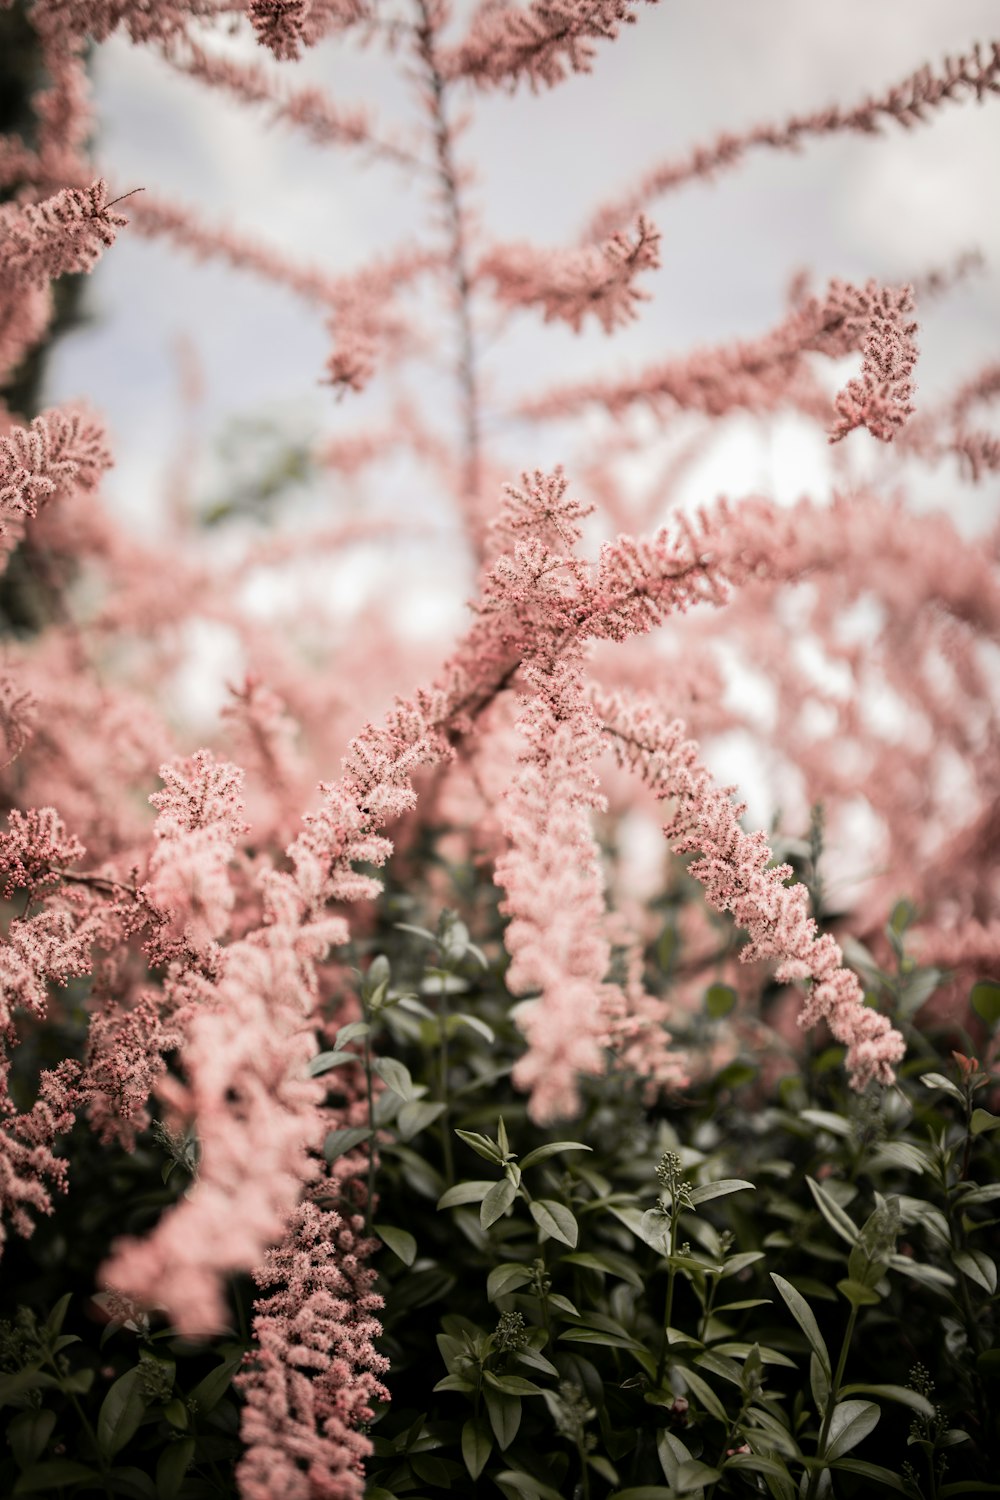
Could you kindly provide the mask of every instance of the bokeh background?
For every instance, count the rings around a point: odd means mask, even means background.
[[[842,135],[814,141],[798,154],[759,151],[714,183],[694,183],[649,206],[662,235],[662,269],[642,282],[653,293],[638,322],[608,338],[598,330],[579,336],[525,312],[508,321],[499,337],[487,313],[480,329],[488,439],[508,476],[563,459],[571,472],[578,437],[512,420],[509,400],[555,382],[623,371],[700,346],[763,333],[782,317],[793,274],[900,282],[981,251],[984,266],[922,311],[918,403],[930,402],[994,357],[1000,320],[1000,220],[995,191],[1000,150],[1000,101],[938,109],[927,125],[907,132],[888,122],[879,138]],[[834,103],[849,104],[990,35],[998,20],[996,0],[843,0],[835,6],[802,5],[799,0],[668,0],[644,8],[615,44],[598,46],[593,72],[546,92],[467,96],[469,118],[459,149],[481,238],[571,245],[594,210],[658,161],[717,134]],[[107,417],[118,457],[107,495],[126,523],[153,537],[163,530],[180,488],[195,514],[206,514],[280,442],[302,449],[362,430],[388,409],[382,382],[338,400],[321,378],[331,339],[322,315],[282,288],[219,264],[198,265],[171,246],[124,232],[91,278],[86,325],[56,342],[46,375],[50,402],[84,396]],[[98,162],[118,193],[140,186],[193,204],[210,220],[244,229],[304,260],[347,273],[406,243],[433,244],[438,233],[426,183],[353,149],[318,147],[257,111],[174,73],[152,53],[117,36],[94,54]],[[433,659],[461,622],[473,570],[455,518],[427,472],[396,460],[362,482],[326,474],[294,485],[266,524],[295,527],[328,517],[378,513],[422,520],[430,533],[353,551],[344,564],[328,563],[317,582],[325,607],[343,617],[381,597]],[[681,498],[691,503],[764,491],[784,501],[828,492],[834,477],[824,438],[792,415],[759,422],[738,414],[724,421],[684,478]],[[417,87],[406,57],[347,38],[331,39],[279,73],[291,82],[321,84],[336,103],[371,107],[380,129],[429,155]],[[193,641],[188,708],[209,715],[240,664],[223,628],[207,626]],[[947,506],[963,529],[983,527],[995,504],[988,485],[972,491],[951,467],[913,474],[912,503]],[[421,371],[420,390],[441,433],[456,431],[450,320],[437,304],[427,320],[439,366]],[[263,55],[246,29],[210,44],[248,63]],[[247,533],[239,527],[215,528],[206,548],[237,549]],[[860,472],[877,445],[858,432],[846,444]],[[258,588],[265,614],[282,591],[275,579]],[[602,417],[584,418],[586,441],[601,440]],[[471,8],[456,9],[456,35]]]

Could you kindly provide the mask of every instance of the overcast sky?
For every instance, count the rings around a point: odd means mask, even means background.
[[[529,315],[518,318],[486,358],[487,373],[500,389],[539,389],[548,380],[611,371],[698,345],[763,331],[781,316],[790,274],[805,266],[817,276],[898,281],[977,247],[987,256],[987,269],[923,316],[919,393],[924,400],[995,355],[1000,316],[1000,217],[995,192],[1000,154],[1000,99],[941,108],[927,127],[905,132],[889,124],[881,138],[841,137],[812,143],[799,155],[761,152],[713,185],[694,184],[650,206],[663,237],[663,269],[646,281],[654,296],[638,323],[607,341],[600,332],[582,341]],[[471,197],[485,236],[570,244],[600,200],[613,196],[650,165],[716,133],[836,102],[848,104],[989,35],[998,18],[997,0],[840,0],[832,6],[781,0],[666,0],[644,8],[615,44],[599,46],[594,72],[539,95],[468,97],[474,119],[459,149],[477,171]],[[84,395],[109,418],[119,456],[111,497],[144,525],[155,514],[179,431],[177,339],[189,339],[205,375],[199,431],[210,440],[232,416],[277,413],[304,430],[344,434],[366,419],[369,397],[337,403],[319,382],[330,343],[320,315],[288,292],[219,266],[204,267],[125,231],[93,277],[90,326],[60,342],[50,371],[50,400]],[[233,223],[333,269],[348,270],[429,230],[425,191],[394,167],[367,163],[355,152],[314,148],[284,128],[267,128],[261,115],[171,73],[159,59],[118,39],[98,50],[95,67],[99,162],[118,192],[140,185],[193,203],[212,219]],[[364,102],[390,127],[415,129],[414,92],[401,61],[333,39],[283,76],[322,83],[338,103]],[[760,480],[737,423],[705,483],[741,492]],[[769,449],[776,484],[800,492],[813,479],[807,455],[791,430],[788,451]],[[509,455],[515,470],[551,460],[545,439],[528,430],[515,436]],[[260,58],[251,40],[235,40],[237,55]]]

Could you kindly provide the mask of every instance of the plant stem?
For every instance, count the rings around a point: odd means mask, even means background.
[[[111,1500],[112,1492],[106,1476],[107,1464],[101,1450],[96,1432],[74,1392],[63,1389],[62,1393],[67,1396],[92,1444],[101,1475],[101,1485],[106,1497]],[[61,1381],[63,1376],[54,1358],[50,1357],[47,1361]]]
[[[837,1402],[858,1312],[858,1304],[852,1304],[839,1356],[835,1374],[831,1383],[817,1449],[818,1457],[822,1458],[826,1450],[828,1436],[834,1410]],[[812,1500],[821,1470],[815,1470],[810,1479],[806,1500]]]
[[[366,1233],[370,1232],[372,1223],[375,1181],[375,1131],[373,1081],[373,1071],[370,1041],[370,1032],[363,1037],[363,1051],[368,1117],[368,1124],[371,1134],[368,1144],[367,1196],[365,1216]]]
[[[677,1205],[672,1201],[669,1246],[668,1282],[664,1315],[663,1333],[660,1353],[657,1366],[656,1377],[657,1386],[661,1385],[669,1346],[668,1331],[672,1323],[672,1310],[676,1272],[675,1261],[678,1218]]]
[[[438,65],[436,50],[437,22],[432,5],[426,0],[418,0],[420,20],[415,30],[417,50],[425,69],[439,180],[449,242],[449,266],[454,279],[455,306],[458,323],[459,353],[456,373],[462,396],[464,437],[462,485],[467,520],[474,538],[482,531],[476,503],[481,484],[480,403],[474,337],[471,314],[471,287],[466,220],[460,197],[460,176],[453,157],[453,135],[445,107],[446,81]]]
[[[443,1161],[447,1188],[454,1186],[455,1180],[450,1120],[448,1012],[446,983],[443,977],[440,982],[440,993],[438,1011],[439,1049],[439,1100],[446,1106],[441,1118]]]
[[[698,1337],[704,1343],[719,1283],[719,1277],[712,1276],[699,1326]]]
[[[586,1452],[582,1443],[578,1442],[577,1447],[578,1455],[581,1467],[582,1500],[590,1500],[590,1491],[589,1476],[586,1458]]]

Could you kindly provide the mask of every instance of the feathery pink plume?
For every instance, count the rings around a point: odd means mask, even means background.
[[[12,427],[0,440],[0,536],[4,529],[4,521],[36,516],[39,505],[74,486],[89,490],[96,486],[103,473],[112,463],[103,427],[87,414],[53,408],[33,420],[30,428]]]
[[[41,201],[22,206],[12,203],[0,205],[0,291],[42,286],[64,274],[91,271],[105,249],[113,245],[118,231],[130,222],[122,214],[112,211],[108,201],[108,188],[103,179],[98,179],[87,189],[68,187]]]
[[[944,59],[937,73],[926,64],[881,95],[870,95],[857,106],[845,109],[835,106],[775,124],[760,125],[742,133],[725,132],[710,143],[693,148],[686,157],[658,165],[616,201],[601,208],[591,222],[590,233],[598,238],[647,205],[651,199],[690,181],[714,178],[718,172],[739,165],[748,154],[759,148],[797,151],[807,139],[837,133],[877,134],[884,121],[893,120],[906,129],[925,123],[930,112],[947,102],[973,96],[978,101],[1000,91],[1000,40],[983,44],[975,43],[969,52]]]
[[[882,441],[891,441],[913,411],[911,375],[917,355],[911,288],[882,287],[872,279],[861,288],[835,278],[822,296],[807,296],[774,329],[757,340],[736,342],[649,367],[633,378],[586,382],[561,388],[523,404],[524,414],[542,417],[562,414],[594,401],[615,414],[642,400],[659,413],[675,408],[717,417],[737,408],[764,413],[792,405],[821,420],[829,410],[829,402],[814,378],[805,357],[812,352],[834,360],[859,350],[863,354],[862,378],[851,380],[834,401],[836,419],[829,435],[834,442],[862,424]]]
[[[676,853],[698,853],[688,872],[703,885],[710,905],[730,913],[751,939],[741,954],[741,960],[778,959],[776,974],[781,981],[806,980],[810,983],[798,1024],[807,1027],[825,1019],[835,1039],[847,1047],[846,1065],[853,1088],[862,1089],[872,1080],[889,1085],[895,1078],[893,1067],[905,1054],[905,1041],[885,1017],[866,1005],[858,978],[842,966],[842,952],[830,934],[821,935],[808,911],[808,894],[803,884],[785,885],[793,873],[789,865],[771,865],[772,855],[764,833],[745,834],[738,821],[743,809],[733,804],[729,791],[718,788],[700,761],[698,747],[686,737],[683,722],[665,723],[650,705],[616,696],[599,697],[596,709],[622,761],[637,770],[659,799],[675,803],[664,830]]]
[[[563,251],[541,249],[529,244],[494,246],[479,264],[478,273],[495,281],[497,300],[510,307],[540,307],[546,321],[564,320],[578,333],[587,314],[593,314],[607,333],[637,317],[637,304],[650,298],[648,293],[633,284],[639,272],[659,267],[659,232],[641,213],[636,220],[633,236],[621,230],[599,244]]]
[[[531,0],[525,7],[503,0],[487,0],[478,7],[464,40],[445,58],[445,77],[471,79],[481,87],[499,86],[513,88],[523,79],[527,79],[533,90],[558,84],[570,73],[590,72],[596,40],[615,40],[622,24],[634,24],[639,0]]]
[[[307,1198],[292,1214],[280,1245],[269,1251],[254,1276],[263,1294],[255,1304],[254,1331],[255,1346],[236,1382],[245,1398],[240,1432],[246,1450],[238,1465],[237,1478],[243,1500],[270,1500],[278,1494],[290,1500],[361,1500],[364,1490],[363,1462],[371,1450],[371,1441],[360,1429],[372,1419],[372,1403],[389,1399],[379,1377],[389,1366],[373,1345],[382,1330],[376,1316],[383,1301],[372,1289],[375,1273],[363,1263],[374,1243],[363,1238],[364,1217],[322,1207]]]

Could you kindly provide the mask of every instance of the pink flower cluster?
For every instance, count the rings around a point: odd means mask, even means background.
[[[922,910],[919,951],[967,977],[997,964],[999,531],[968,540],[944,513],[910,513],[881,477],[854,482],[853,449],[933,463],[958,460],[975,481],[998,471],[1000,446],[983,413],[1000,391],[996,365],[987,364],[936,405],[915,411],[916,301],[942,294],[947,275],[933,271],[905,286],[796,280],[786,314],[762,335],[503,402],[492,387],[482,334],[524,307],[580,332],[591,317],[609,334],[639,315],[662,251],[647,209],[656,195],[735,167],[756,149],[795,150],[817,136],[920,125],[945,103],[1000,92],[1000,45],[977,46],[863,101],[725,135],[653,170],[593,217],[588,236],[562,250],[491,241],[473,212],[456,106],[478,92],[550,87],[590,66],[597,45],[637,19],[638,0],[488,0],[462,19],[445,0],[418,0],[405,18],[350,0],[30,0],[45,81],[32,102],[32,130],[0,143],[0,379],[10,379],[48,336],[55,279],[91,270],[127,221],[93,164],[85,50],[120,29],[179,74],[326,147],[347,147],[429,189],[434,231],[353,270],[316,265],[153,193],[127,194],[130,231],[267,279],[309,301],[329,328],[323,383],[334,389],[340,426],[311,457],[358,507],[315,528],[238,537],[219,567],[195,527],[188,461],[174,475],[169,558],[103,509],[98,489],[111,460],[102,424],[73,406],[20,415],[0,402],[0,561],[27,616],[6,634],[0,671],[0,890],[10,906],[0,936],[0,1210],[26,1236],[69,1180],[59,1141],[79,1116],[106,1142],[132,1148],[152,1120],[193,1143],[193,1181],[148,1233],[111,1244],[102,1273],[121,1297],[162,1309],[185,1336],[213,1335],[228,1324],[228,1278],[249,1269],[258,1283],[253,1346],[243,1371],[243,1495],[360,1500],[373,1403],[386,1398],[366,1222],[368,1145],[327,1166],[320,1151],[328,1129],[369,1123],[355,1068],[340,1069],[335,1107],[309,1068],[320,1041],[355,1013],[336,961],[395,851],[397,874],[451,814],[451,848],[496,872],[523,1050],[513,1075],[538,1122],[576,1112],[583,1080],[626,1068],[649,1103],[695,1070],[669,1037],[674,991],[647,993],[643,951],[654,934],[608,828],[666,803],[665,834],[713,906],[750,935],[742,957],[805,989],[799,1024],[825,1023],[843,1046],[852,1085],[889,1084],[903,1044],[810,914],[807,894],[707,771],[697,741],[751,729],[792,797],[841,811],[863,800],[890,855],[849,922],[875,942],[904,877]],[[303,604],[311,564],[406,534],[424,544],[455,519],[477,582],[471,622],[435,673],[381,595],[345,625]],[[782,508],[757,495],[692,511],[673,507],[678,480],[710,440],[713,420],[742,411],[761,423],[786,410],[837,440],[866,429],[834,452],[843,493]],[[382,129],[371,110],[289,82],[302,51],[346,29],[400,57],[421,112],[403,140]],[[196,737],[175,699],[195,623],[224,629],[242,660],[213,746]],[[578,494],[558,467],[502,486],[526,418],[570,422],[597,404],[600,438],[580,459]],[[86,976],[88,1033],[82,1060],[57,1063],[12,1097],[10,1066],[25,1033],[61,1013],[61,989]],[[355,394],[431,355],[451,360],[456,431],[440,419],[438,377],[415,397],[404,383],[374,423],[349,416]],[[397,525],[371,494],[376,465],[403,460],[434,502]],[[831,401],[816,364],[848,356],[861,366]],[[212,27],[260,45],[251,63],[216,48]],[[692,942],[689,986],[704,988],[712,944]],[[280,605],[263,621],[249,602],[257,583]],[[694,436],[671,450],[672,418],[682,411]],[[744,970],[748,1027],[760,983]]]
[[[682,722],[664,723],[650,705],[605,698],[597,708],[621,758],[640,772],[658,799],[675,803],[664,830],[677,854],[698,853],[688,872],[703,885],[710,905],[733,914],[738,927],[748,933],[750,940],[740,955],[743,960],[778,959],[777,977],[783,981],[807,980],[810,984],[798,1024],[809,1027],[824,1019],[835,1039],[847,1047],[846,1064],[853,1086],[860,1089],[873,1080],[889,1085],[906,1043],[887,1018],[867,1006],[857,977],[843,966],[843,956],[833,936],[820,933],[808,910],[808,892],[802,884],[786,884],[793,873],[789,865],[775,864],[764,833],[746,834],[738,822],[743,809],[733,804],[730,793],[715,786]]]
[[[620,230],[599,244],[560,252],[546,252],[529,245],[496,246],[480,264],[479,274],[495,281],[498,301],[511,307],[540,306],[546,321],[562,320],[578,333],[586,317],[591,313],[608,333],[638,316],[637,304],[648,299],[649,294],[633,284],[635,278],[642,270],[658,268],[660,235],[653,225],[640,213],[632,236]]]

